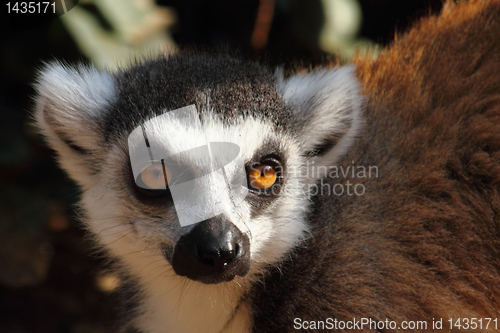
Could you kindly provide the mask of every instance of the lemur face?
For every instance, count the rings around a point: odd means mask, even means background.
[[[229,122],[221,120],[207,104],[199,103],[197,107],[192,109],[195,113],[181,119],[171,116],[176,110],[164,113],[145,122],[134,139],[123,137],[123,141],[128,142],[128,151],[124,146],[118,157],[110,162],[110,168],[123,167],[118,173],[124,176],[120,183],[126,184],[126,188],[117,187],[111,195],[115,197],[127,192],[127,198],[115,205],[128,207],[134,213],[121,217],[133,225],[138,235],[144,235],[149,241],[154,239],[156,245],[171,265],[176,274],[205,283],[218,283],[231,280],[236,276],[244,276],[249,272],[251,263],[274,262],[301,237],[306,227],[301,220],[295,221],[296,217],[302,215],[304,209],[300,178],[288,170],[300,169],[303,163],[296,145],[289,134],[254,116],[238,117]],[[234,155],[242,162],[243,178],[238,168],[228,163]],[[160,157],[151,158],[145,143],[146,138],[152,154]],[[138,160],[135,173],[133,172],[134,160]],[[88,207],[95,207],[97,203],[93,202]],[[224,168],[212,167],[219,164]]]
[[[86,216],[85,224],[101,244],[139,277],[149,264],[148,274],[172,274],[207,284],[216,284],[257,275],[265,265],[276,263],[294,248],[307,232],[304,216],[309,204],[307,185],[318,181],[308,168],[318,164],[330,165],[351,146],[360,126],[359,114],[361,105],[358,86],[351,68],[319,71],[294,76],[286,80],[258,65],[224,57],[194,56],[181,54],[148,62],[116,73],[100,72],[92,68],[69,68],[59,64],[48,65],[41,73],[38,85],[37,120],[49,142],[59,154],[61,165],[83,189],[81,204]],[[227,167],[221,172],[206,172],[209,164],[217,160],[216,151],[226,152],[231,149],[243,169]],[[152,146],[165,158],[147,158],[143,166],[134,165],[136,148]],[[176,196],[175,186],[190,183],[190,195]],[[190,116],[175,118],[173,111],[190,106]],[[132,135],[137,128],[143,133],[142,137]]]

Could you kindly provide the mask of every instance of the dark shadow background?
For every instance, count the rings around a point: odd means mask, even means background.
[[[104,260],[92,252],[91,247],[77,221],[74,205],[78,197],[78,189],[58,167],[54,160],[54,154],[47,148],[30,123],[30,113],[34,92],[31,87],[36,69],[42,62],[56,58],[72,62],[85,60],[59,19],[18,32],[10,32],[6,20],[1,19],[2,31],[0,59],[1,80],[0,85],[0,333],[27,332],[69,332],[74,333],[113,332],[112,323],[118,315],[114,305],[117,296],[111,292],[114,280],[103,272]],[[240,50],[242,55],[275,65],[320,63],[327,55],[317,48],[314,40],[322,23],[322,8],[319,1],[305,0],[290,0],[289,11],[275,10],[266,48],[257,50],[250,43],[259,1],[157,0],[158,4],[176,8],[179,20],[172,30],[175,41],[181,46],[201,46],[212,48],[224,45]],[[383,45],[390,43],[395,31],[403,32],[420,17],[439,12],[442,5],[440,0],[360,0],[363,16],[361,35]],[[299,18],[305,9],[307,18]]]

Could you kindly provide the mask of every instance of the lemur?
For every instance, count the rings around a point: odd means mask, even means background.
[[[462,3],[447,2],[440,16],[426,18],[377,56],[358,56],[349,65],[300,70],[290,75],[228,56],[186,52],[156,58],[115,72],[100,71],[90,66],[70,67],[57,62],[44,67],[37,81],[36,119],[50,145],[57,151],[61,166],[82,188],[81,206],[86,229],[117,263],[115,267],[135,285],[136,295],[128,300],[132,309],[122,326],[122,332],[261,332],[289,332],[302,329],[321,330],[320,320],[350,321],[364,317],[376,325],[332,328],[341,331],[384,331],[391,328],[378,325],[389,319],[399,325],[404,321],[428,321],[428,326],[411,328],[404,331],[450,331],[448,319],[500,318],[500,1],[470,1]],[[209,170],[201,170],[213,161],[217,143],[235,148],[229,160]],[[191,189],[201,202],[174,196],[174,187],[201,179],[205,185]],[[143,166],[134,165],[134,150],[142,148],[147,160]],[[241,162],[238,168],[225,167],[234,158]],[[477,327],[475,331],[495,330],[494,325]],[[232,181],[242,169],[245,181]],[[359,171],[374,166],[371,176]],[[445,323],[439,328],[430,324],[440,319]],[[200,146],[205,153],[187,154]],[[233,196],[240,190],[245,192],[236,202]]]

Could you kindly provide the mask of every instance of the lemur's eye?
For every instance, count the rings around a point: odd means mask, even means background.
[[[138,186],[144,189],[155,190],[165,190],[168,184],[168,181],[171,177],[169,169],[164,166],[161,162],[155,162],[142,170],[138,178]]]
[[[276,165],[262,164],[257,166],[253,166],[248,173],[248,184],[253,188],[259,190],[266,190],[272,187],[276,182],[278,178],[278,170],[276,170]]]

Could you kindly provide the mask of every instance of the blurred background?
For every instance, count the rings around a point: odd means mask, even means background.
[[[13,0],[2,8],[0,56],[0,333],[45,332],[84,333],[113,332],[115,319],[119,316],[116,305],[121,280],[105,269],[105,259],[94,251],[79,222],[75,207],[79,194],[75,184],[57,167],[53,152],[47,148],[31,123],[30,114],[33,108],[33,84],[37,70],[43,62],[58,58],[68,63],[91,62],[98,67],[111,69],[129,64],[131,59],[164,52],[171,53],[179,49],[197,47],[235,52],[241,56],[273,66],[314,66],[334,57],[347,62],[355,52],[365,52],[370,48],[375,55],[393,40],[395,32],[403,32],[422,17],[440,12],[442,5],[440,0],[136,0],[58,0],[49,4],[57,13],[48,15],[23,13],[19,3],[16,14]]]

